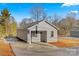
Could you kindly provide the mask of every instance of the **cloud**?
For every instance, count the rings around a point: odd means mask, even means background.
[[[61,7],[68,6],[66,7],[72,6],[79,5],[79,3],[64,3],[64,5],[63,3]]]
[[[70,12],[77,14],[79,11],[75,10],[71,10]]]
[[[78,14],[79,12],[78,10],[72,10],[67,13],[69,14]]]
[[[29,16],[27,16],[27,18],[32,18]]]

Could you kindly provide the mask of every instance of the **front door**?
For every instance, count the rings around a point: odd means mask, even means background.
[[[40,36],[41,34],[40,38],[41,42],[47,42],[47,32],[46,31],[42,31],[41,33],[40,31]]]

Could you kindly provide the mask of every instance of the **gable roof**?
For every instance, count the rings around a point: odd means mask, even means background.
[[[32,27],[32,26],[36,25],[36,24],[41,22],[44,21],[45,22],[56,29],[57,30],[59,30],[59,28],[52,24],[51,24],[48,22],[44,20],[41,20],[41,21],[29,23],[30,24],[26,24],[26,28]]]
[[[59,30],[59,28],[53,24],[48,23],[50,22],[45,21],[46,23],[53,27],[57,30]]]

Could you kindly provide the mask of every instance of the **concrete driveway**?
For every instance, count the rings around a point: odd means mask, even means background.
[[[13,40],[11,41],[12,40],[9,41],[8,39],[8,41],[11,45],[15,54],[17,55],[15,56],[75,56],[79,55],[79,47],[67,48],[58,48],[54,46],[51,46],[47,44],[43,43],[32,43],[31,45],[26,43],[27,42],[20,41],[16,39],[15,41],[15,38],[13,42]],[[10,39],[11,39],[11,38],[10,37]],[[13,39],[13,38],[12,37],[12,39]]]

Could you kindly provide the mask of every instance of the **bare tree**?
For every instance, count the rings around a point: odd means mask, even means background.
[[[9,30],[10,28],[9,35],[10,36],[16,36],[17,28],[17,23],[14,17],[12,16],[11,15],[9,19],[10,21],[10,26]]]
[[[70,35],[70,32],[74,24],[75,20],[76,20],[75,15],[74,13],[68,13],[66,17],[60,21],[58,25],[60,29],[60,33],[64,33],[66,35]]]
[[[30,18],[24,18],[19,25],[20,25],[20,27],[25,29],[27,25],[28,24],[33,22],[34,21]]]
[[[44,9],[41,7],[37,6],[32,8],[30,14],[31,12],[31,18],[36,21],[41,20],[45,20],[47,16]]]

